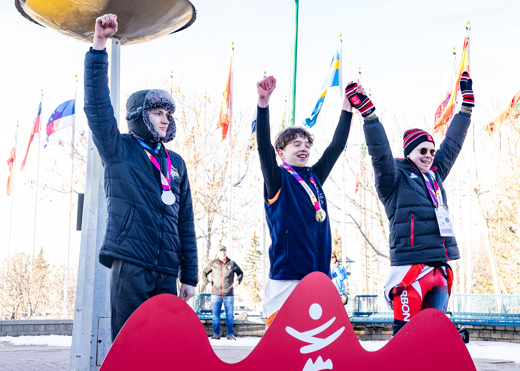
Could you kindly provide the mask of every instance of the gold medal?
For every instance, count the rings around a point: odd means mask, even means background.
[[[326,219],[326,212],[322,209],[320,209],[316,211],[316,220],[321,223],[322,222]]]

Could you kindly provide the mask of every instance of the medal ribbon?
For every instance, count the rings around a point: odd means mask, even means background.
[[[306,191],[310,198],[310,200],[314,207],[316,211],[320,210],[322,208],[320,203],[319,201],[310,188],[301,177],[290,165],[285,162],[281,166],[297,179]],[[319,192],[314,178],[312,174],[311,174],[310,178],[310,182],[313,184],[316,189],[317,194],[319,194]]]
[[[436,207],[443,205],[442,199],[442,195],[438,184],[435,180],[435,174],[430,170],[427,174],[423,174],[428,190],[428,191],[435,206]]]
[[[172,165],[171,160],[169,154],[167,150],[165,150],[167,156],[168,164],[168,168],[167,177],[164,176],[161,170],[160,164],[158,162],[147,150],[153,151],[158,154],[162,146],[162,143],[158,143],[157,148],[154,150],[136,136],[134,136],[139,142],[152,163],[158,169],[160,174],[163,191],[170,191],[170,177]]]

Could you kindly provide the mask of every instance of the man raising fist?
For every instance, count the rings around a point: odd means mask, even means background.
[[[111,269],[110,295],[112,335],[113,341],[128,318],[140,305],[153,296],[164,293],[177,294],[177,279],[181,281],[180,296],[185,301],[193,296],[198,279],[197,251],[191,193],[185,164],[180,155],[165,148],[164,144],[173,140],[176,133],[176,125],[173,115],[177,106],[168,91],[157,89],[137,91],[129,97],[126,105],[129,134],[120,134],[110,100],[108,85],[108,56],[105,49],[107,39],[118,31],[117,15],[107,14],[96,19],[93,45],[85,58],[85,111],[95,144],[99,152],[105,171],[105,192],[107,199],[108,215],[105,235],[100,251],[99,260],[101,264]]]

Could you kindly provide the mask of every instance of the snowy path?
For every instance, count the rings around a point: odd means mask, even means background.
[[[488,359],[510,361],[516,362],[520,367],[520,343],[474,341],[469,343],[467,347],[473,359]],[[51,335],[49,336],[32,336],[10,337],[0,337],[0,342],[9,342],[15,345],[31,345],[61,347],[71,347],[72,336],[65,336]],[[251,350],[257,345],[260,340],[258,337],[240,337],[235,341],[225,339],[217,340],[210,340],[212,347],[216,350],[224,350],[227,348],[239,348]],[[361,341],[361,345],[368,351],[376,351],[380,349],[389,342],[386,341]],[[243,352],[246,357],[248,353]]]

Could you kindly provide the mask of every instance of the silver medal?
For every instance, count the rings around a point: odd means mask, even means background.
[[[172,205],[175,203],[176,199],[175,195],[173,194],[171,190],[167,190],[169,191],[163,191],[161,198],[162,202],[167,205]]]

